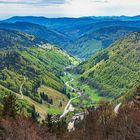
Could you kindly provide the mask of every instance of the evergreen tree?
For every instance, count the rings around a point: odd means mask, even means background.
[[[49,99],[49,101],[48,102],[53,105],[53,99]]]
[[[43,92],[40,92],[40,95],[43,100],[48,102],[49,98],[48,99],[48,95]]]
[[[70,100],[71,97],[70,92],[69,94],[68,92],[67,96]]]
[[[17,115],[19,108],[18,104],[17,103],[17,98],[14,94],[10,94],[10,95],[5,97],[3,101],[3,110],[2,114],[3,116],[7,116],[15,118]]]
[[[35,106],[32,106],[32,110],[31,117],[34,121],[37,121],[39,116],[38,112],[36,112]]]
[[[48,114],[46,117],[46,121],[49,129],[51,132],[52,124],[53,126],[52,118],[52,114]]]

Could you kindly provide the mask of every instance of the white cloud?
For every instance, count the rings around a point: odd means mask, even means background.
[[[0,0],[0,3],[9,4],[35,4],[44,5],[57,4],[62,4],[66,3],[64,2],[68,0],[66,0]]]
[[[0,0],[0,15],[1,17],[17,15],[38,15],[51,17],[66,16],[77,17],[81,16],[110,15],[136,15],[140,14],[140,1],[138,0]]]

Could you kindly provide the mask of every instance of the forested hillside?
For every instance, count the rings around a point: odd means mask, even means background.
[[[21,46],[29,47],[33,46],[34,47],[36,46],[37,47],[42,44],[49,43],[45,40],[42,40],[32,35],[27,34],[20,32],[10,30],[4,29],[0,29],[0,39],[1,43],[0,46],[1,50],[2,48],[6,49],[4,48],[10,48],[8,49],[15,47],[23,47]]]
[[[86,61],[80,64],[75,70],[76,74],[77,73],[83,74],[81,76],[81,82],[86,82],[93,87],[99,90],[101,95],[115,98],[113,97],[118,97],[122,95],[130,89],[132,88],[139,83],[140,75],[140,55],[139,57],[140,51],[140,32],[135,32],[128,36],[121,39],[113,44],[108,48],[98,53],[97,53],[92,57]]]
[[[57,48],[50,44],[45,41],[35,37],[35,36],[15,31],[4,30],[0,30],[0,42],[2,42],[0,50],[0,85],[1,99],[7,94],[11,93],[9,92],[21,94],[21,86],[25,78],[25,80],[24,85],[22,89],[22,93],[27,96],[39,103],[42,103],[43,98],[42,97],[38,91],[38,90],[42,85],[50,87],[64,94],[66,93],[66,88],[64,83],[60,78],[63,74],[63,69],[67,66],[72,64],[76,62],[75,58],[70,56],[65,52]]]
[[[0,24],[0,28],[4,29],[17,30],[15,31],[25,32],[25,33],[34,35],[51,43],[57,45],[57,47],[62,48],[66,48],[66,44],[67,45],[69,44],[71,39],[66,36],[62,33],[54,30],[51,30],[44,26],[32,23],[24,22],[18,22],[14,23],[2,23]]]
[[[103,49],[108,47],[113,43],[119,39],[121,39],[123,37],[128,35],[132,32],[139,30],[138,28],[127,27],[119,26],[110,26],[98,30],[88,34],[86,34],[81,37],[75,42],[72,45],[68,47],[68,51],[72,54],[73,54],[81,58],[88,58],[94,54],[95,53]]]

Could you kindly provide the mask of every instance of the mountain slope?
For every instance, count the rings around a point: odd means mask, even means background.
[[[88,34],[101,29],[104,28],[114,26],[120,26],[127,27],[140,28],[140,23],[139,19],[138,21],[122,21],[118,20],[118,21],[115,20],[114,22],[113,18],[111,21],[102,21],[89,24],[85,25],[82,25],[77,28],[78,27],[71,28],[71,34],[73,30],[77,31],[77,36],[81,37],[82,36],[85,34]]]
[[[5,29],[15,30],[18,31],[25,32],[25,33],[34,35],[42,39],[46,40],[51,43],[57,45],[58,47],[62,47],[62,48],[66,47],[67,44],[69,44],[69,40],[70,41],[68,37],[67,37],[63,34],[54,30],[50,30],[44,26],[43,26],[36,24],[24,22],[17,22],[15,23],[2,23],[0,24],[0,28]]]
[[[110,20],[108,21],[105,20],[97,21],[91,23],[89,22],[90,23],[87,22],[86,24],[82,24],[73,26],[66,26],[66,29],[65,27],[56,29],[58,31],[60,31],[66,35],[68,35],[68,36],[73,38],[74,41],[86,34],[89,34],[93,32],[101,29],[104,28],[112,26],[120,26],[127,27],[140,28],[140,23],[139,19],[138,21],[128,21],[114,20],[110,18]]]
[[[81,58],[85,58],[89,57],[95,53],[96,52],[102,49],[106,48],[112,44],[114,42],[122,37],[127,35],[134,31],[138,30],[140,29],[129,27],[116,26],[112,26],[110,27],[106,27],[101,29],[88,34],[86,34],[78,39],[74,44],[68,47],[70,53],[76,55]]]
[[[36,45],[36,48],[40,43],[40,45],[42,44],[49,43],[45,40],[41,40],[38,38],[32,35],[27,34],[20,32],[9,30],[3,29],[5,30],[1,29],[0,30],[0,38],[1,36],[0,40],[1,44],[0,43],[0,48],[8,48],[12,47],[16,46],[15,47],[19,45],[20,46],[24,46],[28,47]]]
[[[20,93],[19,96],[21,93],[21,86],[25,78],[26,81],[23,86],[22,89],[23,95],[29,96],[28,100],[33,99],[31,100],[34,104],[35,101],[41,104],[43,103],[43,99],[38,91],[38,87],[39,88],[42,86],[51,87],[53,92],[53,88],[54,89],[64,94],[66,93],[65,89],[65,85],[63,81],[61,80],[60,76],[63,75],[63,69],[67,66],[72,64],[75,60],[74,58],[70,56],[66,53],[50,44],[45,41],[35,37],[35,36],[15,31],[1,30],[0,31],[0,42],[4,42],[1,44],[0,51],[0,90],[1,94],[0,98],[3,98],[5,95],[11,93],[9,92],[16,93]],[[4,93],[3,95],[3,91],[5,91]],[[45,106],[45,110],[46,112],[46,108]]]
[[[139,57],[140,51],[140,32],[136,32],[129,35],[129,36],[122,39],[111,45],[109,48],[97,53],[91,58],[79,65],[75,70],[76,73],[80,73],[82,74],[81,79],[82,82],[86,82],[92,86],[100,91],[101,95],[110,97],[115,98],[113,97],[118,97],[122,95],[130,89],[132,88],[139,83],[140,75],[140,55]]]

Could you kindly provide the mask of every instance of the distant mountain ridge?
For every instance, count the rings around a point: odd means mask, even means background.
[[[43,25],[48,24],[53,24],[59,22],[59,23],[62,22],[64,24],[66,24],[68,20],[71,24],[71,22],[75,22],[79,20],[79,21],[84,22],[91,22],[89,21],[94,22],[104,20],[115,20],[126,21],[130,20],[128,21],[140,20],[140,15],[136,15],[138,16],[90,16],[77,18],[65,17],[51,18],[40,16],[36,17],[38,16],[14,16],[5,20],[2,21],[7,22],[9,22],[14,23],[18,21],[23,21],[27,22],[31,21],[30,22],[39,24],[39,23]]]
[[[119,39],[123,37],[128,35],[133,32],[136,31],[140,30],[139,28],[130,27],[116,26],[111,26],[109,27],[105,27],[91,33],[87,34],[86,34],[81,37],[70,46],[68,48],[70,49],[67,51],[81,58],[87,58],[91,56],[95,53],[103,49],[108,47],[113,43]]]
[[[3,21],[1,22],[9,22],[14,23],[19,21],[22,22],[28,22],[43,25],[49,28],[49,29],[53,29],[59,31],[68,35],[70,34],[71,36],[75,34],[75,33],[78,35],[81,35],[77,37],[79,37],[85,32],[86,34],[86,29],[88,33],[90,29],[93,31],[97,30],[104,27],[109,26],[122,26],[134,27],[139,26],[140,16],[131,17],[123,16],[118,17],[112,16],[94,17],[90,17],[72,18],[54,18],[38,17],[34,17],[26,16],[20,17],[20,16],[18,17],[13,17]],[[73,30],[77,29],[79,30],[77,33]],[[82,28],[85,27],[84,29]],[[94,26],[94,30],[93,29]],[[131,23],[131,26],[130,25]]]

